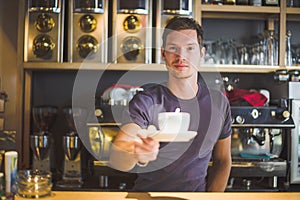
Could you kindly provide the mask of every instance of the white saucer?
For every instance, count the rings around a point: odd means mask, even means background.
[[[154,134],[149,136],[158,141],[163,142],[187,142],[194,138],[197,134],[197,132],[195,131],[185,131],[187,132],[173,133],[168,133],[158,132]]]

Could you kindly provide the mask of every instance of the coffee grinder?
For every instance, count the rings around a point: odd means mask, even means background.
[[[174,17],[193,17],[193,0],[158,0],[156,11],[156,25],[157,29],[156,30],[156,59],[156,63],[163,63],[161,56],[162,38],[162,34],[163,30],[170,19]]]
[[[81,188],[83,183],[82,179],[81,168],[81,155],[80,153],[82,145],[76,129],[81,129],[84,125],[86,118],[87,114],[85,109],[79,108],[66,107],[62,109],[67,122],[69,127],[69,131],[63,137],[63,147],[65,155],[64,160],[63,175],[61,180],[57,182],[57,187],[64,188]]]
[[[35,106],[37,107],[33,107],[32,111],[34,123],[35,123],[36,127],[38,127],[38,131],[36,133],[35,131],[33,135],[30,135],[30,146],[33,153],[33,169],[50,171],[50,156],[52,139],[50,129],[52,126],[56,118],[58,108],[51,106]]]
[[[69,61],[72,62],[100,62],[104,63],[107,62],[107,41],[108,30],[107,26],[108,22],[108,10],[108,0],[69,0],[69,22],[68,27],[69,41]]]
[[[151,41],[152,35],[151,30],[147,29],[152,27],[152,2],[149,0],[113,0],[113,17],[112,30],[113,34],[112,41],[112,56],[113,62],[118,63],[151,63],[151,56],[152,46]]]
[[[27,0],[26,5],[27,9],[25,17],[24,42],[24,62],[63,62],[63,46],[64,12],[64,0]]]

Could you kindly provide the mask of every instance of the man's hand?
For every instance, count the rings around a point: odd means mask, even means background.
[[[142,163],[147,165],[147,163],[156,159],[159,151],[159,142],[150,137],[139,135],[138,132],[142,129],[137,125],[132,123],[124,126],[122,128],[116,137],[114,141],[111,149],[110,160],[109,162],[111,166],[119,170],[124,171],[128,171],[132,169],[137,163]]]
[[[137,136],[141,139],[140,140],[136,140],[134,144],[135,144],[135,146],[134,153],[138,162],[143,163],[148,163],[148,162],[156,160],[159,150],[159,142],[155,140],[150,137],[146,137],[146,138],[139,135]]]

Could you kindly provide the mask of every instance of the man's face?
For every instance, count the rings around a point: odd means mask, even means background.
[[[200,62],[201,58],[204,54],[202,53],[197,40],[197,34],[196,30],[187,29],[187,30],[174,31],[169,34],[166,39],[166,44],[165,49],[162,49],[162,55],[165,60],[166,64],[170,74],[177,78],[181,78],[181,79],[190,77],[195,74],[196,74],[197,68]]]

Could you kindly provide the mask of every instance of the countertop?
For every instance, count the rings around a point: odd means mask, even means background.
[[[88,192],[54,191],[50,197],[42,198],[40,199],[45,200],[72,200],[76,199],[89,200],[116,200],[114,199],[120,200],[124,199],[125,200],[188,200],[221,200],[258,200],[300,200],[300,192],[238,192],[212,193],[208,192],[204,193],[199,193],[195,192],[191,193],[186,193],[176,192],[172,193],[168,192],[151,192],[147,193],[127,192]],[[24,200],[26,199],[16,196],[14,200]]]

